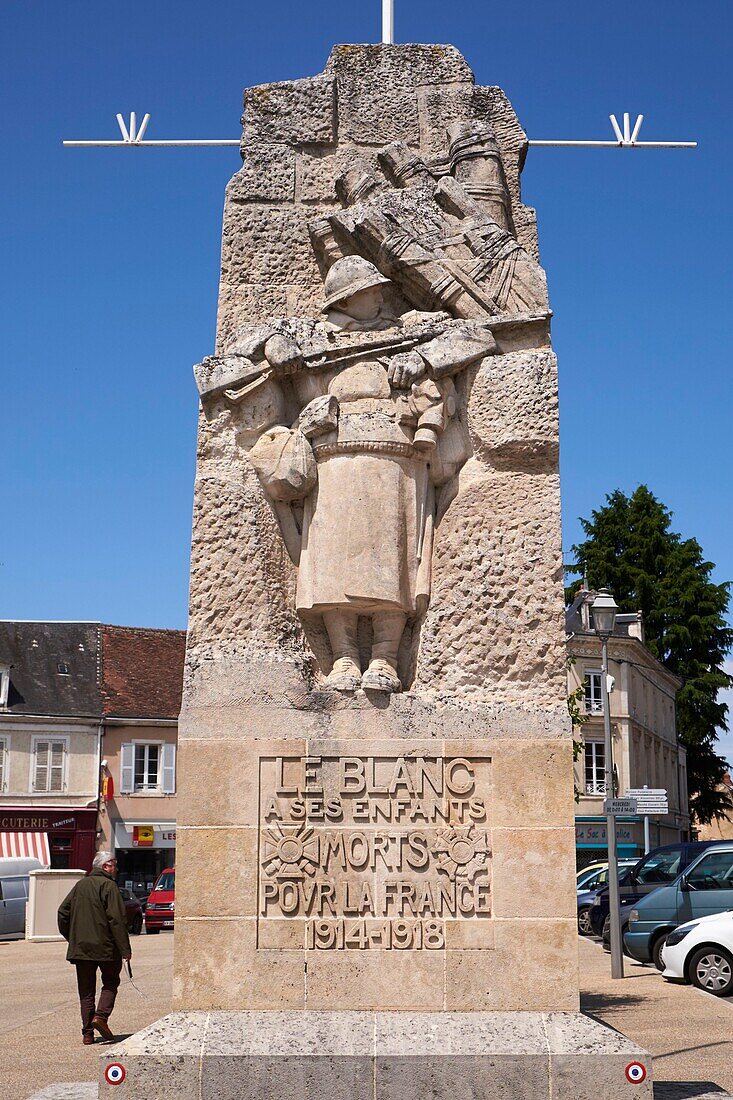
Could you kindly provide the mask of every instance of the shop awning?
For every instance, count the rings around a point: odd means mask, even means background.
[[[48,836],[46,832],[0,832],[0,857],[21,858],[36,858],[45,866],[50,866],[50,854]]]

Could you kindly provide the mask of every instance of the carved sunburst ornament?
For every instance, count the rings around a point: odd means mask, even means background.
[[[446,874],[452,880],[473,881],[476,874],[486,867],[490,852],[487,832],[475,832],[474,825],[464,828],[456,828],[442,831],[432,846],[433,855],[439,856],[437,863],[437,870]]]
[[[264,838],[262,866],[269,876],[281,879],[301,879],[306,874],[311,876],[315,874],[319,860],[319,845],[313,829],[303,824],[295,826],[285,826],[278,823],[273,827],[268,829]]]

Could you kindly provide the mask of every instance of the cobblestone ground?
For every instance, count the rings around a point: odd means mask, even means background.
[[[597,941],[579,938],[581,1001],[583,1011],[603,1021],[649,1051],[654,1060],[655,1100],[706,1100],[709,1094],[721,1100],[720,1094],[733,1093],[733,998],[715,998],[690,986],[680,986],[665,982],[653,966],[643,966],[625,958],[625,976],[623,980],[610,979],[610,958]]]
[[[624,981],[610,979],[610,958],[595,941],[580,939],[579,944],[582,1010],[610,1025],[650,1051],[654,1055],[655,1100],[721,1100],[726,1093],[733,1093],[733,999],[717,999],[694,989],[666,984],[654,969],[627,962]],[[95,1100],[97,1059],[102,1044],[82,1047],[73,969],[64,961],[65,944],[34,944],[0,941],[0,1055],[2,1100]],[[133,941],[135,982],[146,996],[140,997],[124,978],[112,1022],[119,1035],[131,1034],[166,1014],[170,1007],[173,936],[165,933],[154,937],[141,937]]]
[[[4,1100],[26,1100],[40,1092],[44,1100],[89,1100],[96,1095],[96,1089],[86,1093],[76,1084],[67,1087],[66,1092],[44,1090],[57,1083],[95,1082],[97,1078],[101,1039],[92,1046],[83,1046],[74,968],[65,961],[66,943],[30,943],[19,941],[0,941],[0,1097]],[[118,1035],[126,1036],[156,1020],[170,1010],[173,934],[164,932],[159,935],[132,937],[133,958],[132,962],[134,982],[145,996],[141,997],[130,984],[125,971],[111,1023]]]

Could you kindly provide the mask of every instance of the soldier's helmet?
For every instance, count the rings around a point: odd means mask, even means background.
[[[321,310],[325,312],[355,293],[380,284],[390,283],[390,280],[383,276],[374,264],[360,256],[353,255],[338,259],[329,270],[324,283],[324,300]]]

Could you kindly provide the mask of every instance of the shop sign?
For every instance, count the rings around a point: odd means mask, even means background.
[[[105,803],[112,800],[114,797],[114,784],[112,775],[106,775],[102,781],[102,797]]]
[[[51,813],[31,810],[20,813],[12,813],[0,814],[0,831],[15,832],[53,831],[65,828],[72,828],[76,826],[76,817],[72,814]]]
[[[576,835],[576,844],[581,844],[607,846],[607,832],[605,823],[598,823],[588,822],[586,823],[576,823],[575,829]],[[632,826],[625,824],[616,824],[616,837],[617,843],[634,843],[635,839]]]
[[[143,848],[172,849],[176,847],[176,827],[175,822],[159,822],[146,825],[135,825],[122,821],[115,821],[114,826],[114,842],[117,849]]]
[[[133,826],[133,837],[132,841],[133,847],[152,847],[154,843],[154,829],[152,825],[140,825],[138,826]]]

